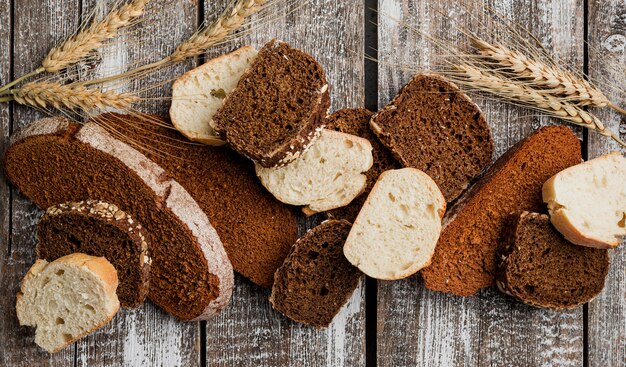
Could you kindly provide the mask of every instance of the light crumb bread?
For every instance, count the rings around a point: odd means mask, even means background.
[[[618,246],[626,235],[626,159],[618,152],[613,152],[566,169],[558,173],[545,182],[542,189],[543,201],[548,204],[551,222],[570,242],[583,246],[599,248],[613,248]]]
[[[119,309],[120,304],[116,294],[118,279],[115,268],[103,257],[95,257],[79,253],[73,253],[49,263],[44,260],[37,260],[24,277],[21,286],[21,290],[17,295],[16,310],[20,325],[36,326],[35,343],[51,353],[57,352],[84,336],[97,330],[110,321]]]
[[[187,72],[175,80],[172,87],[172,104],[170,110],[170,117],[173,124],[176,129],[191,140],[211,145],[222,145],[226,143],[217,137],[214,129],[213,116],[221,106],[227,94],[232,91],[245,71],[251,64],[258,51],[250,46],[244,46],[232,52],[213,59],[198,67]]]
[[[429,265],[441,231],[441,222],[446,206],[445,198],[433,180],[422,171],[412,168],[386,171],[382,174],[373,188],[355,221],[343,249],[346,258],[368,276],[384,280],[393,280],[407,277]]]
[[[368,140],[349,134],[328,130],[322,130],[320,137],[308,150],[292,163],[284,167],[266,168],[256,164],[256,172],[262,183],[278,200],[288,204],[307,206],[302,210],[307,214],[329,210],[347,205],[365,189],[367,177],[364,173],[370,169],[373,163],[372,146]]]

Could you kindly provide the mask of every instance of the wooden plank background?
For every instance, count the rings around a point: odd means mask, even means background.
[[[272,310],[267,299],[269,293],[238,276],[231,305],[214,319],[199,323],[180,323],[150,303],[132,311],[122,310],[108,326],[59,353],[51,356],[34,346],[34,330],[17,326],[13,295],[18,290],[20,279],[34,261],[34,226],[41,213],[2,178],[0,184],[0,287],[6,295],[0,301],[0,365],[7,366],[442,366],[522,365],[527,366],[626,366],[626,250],[613,251],[611,272],[604,292],[587,306],[562,313],[527,307],[489,288],[467,299],[426,291],[419,275],[398,282],[369,282],[360,286],[329,328],[317,330],[294,323]],[[325,68],[331,87],[332,109],[363,106],[366,99],[385,105],[412,75],[397,64],[422,65],[438,55],[398,23],[398,19],[417,28],[440,34],[455,32],[448,22],[433,11],[432,5],[446,10],[446,2],[431,0],[310,0],[308,5],[269,24],[258,27],[243,39],[209,51],[208,58],[247,43],[259,47],[272,38],[282,39],[314,55]],[[489,4],[535,33],[560,61],[588,70],[592,78],[608,80],[625,90],[624,69],[626,58],[626,4],[621,0],[488,0]],[[114,0],[0,0],[0,85],[35,68],[50,48],[75,30],[82,17],[97,5],[98,13],[104,15]],[[154,60],[170,52],[177,42],[187,37],[205,18],[213,19],[230,1],[154,0],[155,17],[134,36],[142,42],[120,43],[102,55],[103,62],[93,75],[99,75],[130,60]],[[541,125],[555,122],[547,119],[529,116],[528,112],[484,99],[476,99],[487,114],[499,154]],[[12,131],[41,116],[39,112],[24,107],[2,104],[0,110],[3,152]],[[579,131],[590,159],[618,147],[606,139]],[[134,89],[176,76],[203,60],[196,60],[165,70],[130,87]],[[626,117],[601,110],[602,121],[626,137]],[[167,101],[153,101],[141,107],[148,112],[167,113]],[[364,51],[379,58],[378,68],[364,70]],[[302,233],[319,222],[319,217],[300,220]],[[378,11],[378,20],[371,23],[364,18],[370,7]],[[168,84],[149,93],[153,96],[167,95]],[[367,29],[377,33],[378,39],[365,39]],[[461,17],[463,25],[473,27],[470,19]],[[449,0],[450,10],[458,2]]]

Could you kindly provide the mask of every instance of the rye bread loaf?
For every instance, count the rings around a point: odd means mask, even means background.
[[[252,64],[242,76],[234,90],[227,95],[222,106],[213,117],[217,134],[228,142],[233,149],[264,167],[282,166],[292,161],[311,145],[318,136],[330,104],[328,86],[323,69],[311,56],[280,41],[272,40],[261,49]]]
[[[276,269],[280,266],[298,237],[296,209],[285,205],[276,200],[261,184],[256,176],[253,163],[226,147],[215,147],[192,144],[176,131],[164,127],[168,122],[156,116],[149,116],[145,119],[123,115],[107,114],[99,117],[103,124],[115,130],[115,135],[133,142],[144,154],[162,167],[187,190],[206,214],[217,231],[235,270],[255,283],[264,287],[271,287]]]
[[[497,261],[496,253],[506,218],[509,213],[521,210],[540,212],[545,210],[541,197],[541,187],[548,178],[566,168],[581,162],[581,143],[569,128],[562,126],[548,126],[540,129],[518,143],[499,158],[496,162],[476,184],[462,196],[446,215],[443,222],[443,228],[430,266],[421,271],[427,288],[463,296],[468,296],[483,288],[493,284]]]
[[[234,280],[232,269],[220,240],[204,213],[190,195],[159,166],[131,147],[115,139],[102,128],[92,122],[81,126],[61,118],[47,118],[32,123],[12,136],[10,145],[5,155],[4,166],[7,177],[24,195],[40,207],[45,208],[64,202],[91,199],[113,202],[145,227],[151,247],[151,282],[149,298],[166,311],[183,320],[208,319],[228,304]]]
[[[38,223],[37,232],[37,246],[36,250],[38,258],[52,261],[72,253],[82,253],[92,256],[101,256],[110,261],[117,271],[119,282],[117,293],[121,306],[127,308],[135,308],[142,304],[149,291],[150,259],[148,255],[148,248],[147,235],[144,228],[136,220],[113,204],[95,200],[85,200],[87,201],[63,203],[49,207]]]
[[[597,296],[603,288],[609,267],[608,250],[582,247],[568,242],[551,224],[548,215],[528,212],[513,214],[510,227],[506,229],[501,251],[501,261],[495,282],[502,291],[529,305],[557,310],[573,308],[588,302]]]
[[[326,129],[338,131],[349,134],[355,135],[368,140],[372,146],[373,164],[371,168],[365,173],[366,177],[366,185],[363,193],[355,198],[349,205],[325,212],[330,218],[347,220],[353,223],[362,207],[368,195],[381,173],[387,170],[402,168],[390,151],[379,142],[378,139],[369,126],[369,122],[374,113],[366,109],[358,108],[353,109],[343,109],[335,112],[328,116],[325,121]]]
[[[351,224],[344,220],[327,220],[308,232],[296,242],[282,266],[275,272],[275,280],[270,298],[273,308],[293,320],[318,327],[325,327],[329,325],[358,285],[361,273],[344,258],[342,250],[346,238],[350,230]]]
[[[480,108],[453,83],[438,75],[415,75],[394,99],[371,119],[371,127],[385,146],[389,148],[404,167],[412,167],[423,171],[434,179],[449,204],[458,197],[481,172],[491,163],[494,147],[489,127]]]

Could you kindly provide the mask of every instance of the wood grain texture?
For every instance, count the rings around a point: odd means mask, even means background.
[[[378,282],[377,361],[379,366],[490,366],[497,365],[544,366],[578,366],[583,364],[583,322],[582,307],[572,311],[556,312],[537,309],[521,304],[501,294],[494,288],[481,290],[476,296],[462,298],[426,290],[419,275],[397,282]],[[456,25],[433,10],[442,8],[438,1],[390,0],[379,0],[379,107],[385,105],[410,78],[411,74],[398,65],[430,65],[437,55],[426,41],[421,41],[417,34],[400,25],[404,23],[451,40],[459,39],[454,34],[459,24],[479,32],[501,32],[497,28],[480,26],[460,8],[445,4],[443,13],[457,19]],[[521,1],[488,1],[494,8],[535,33],[545,46],[555,54],[559,60],[582,67],[583,63],[583,1],[558,1],[525,0]],[[540,126],[551,122],[543,118],[531,117],[532,113],[482,98],[474,98],[486,114],[492,130],[498,155]],[[479,19],[486,25],[490,20],[481,15]],[[464,2],[469,6],[480,2]]]
[[[626,366],[626,266],[626,248],[624,242],[620,247],[611,251],[611,266],[603,291],[596,299],[588,304],[588,354],[589,366]],[[591,0],[589,4],[589,72],[591,79],[597,82],[600,87],[607,92],[613,101],[626,97],[625,93],[617,93],[609,84],[626,92],[626,3],[622,0]],[[588,140],[588,155],[590,159],[612,151],[620,151],[624,154],[626,150],[607,138],[590,133]],[[626,139],[626,116],[607,109],[592,111],[597,113],[606,126],[615,132],[619,131],[622,140]],[[622,99],[621,107],[625,109],[626,105]]]

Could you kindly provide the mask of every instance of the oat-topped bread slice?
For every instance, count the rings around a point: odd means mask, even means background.
[[[72,253],[83,253],[88,255],[104,257],[111,262],[117,271],[119,282],[117,293],[122,307],[136,308],[143,302],[148,293],[149,288],[150,260],[148,256],[148,245],[146,232],[139,222],[123,211],[117,205],[95,200],[63,203],[49,207],[39,222],[37,230],[37,256],[48,261],[52,261]]]
[[[476,104],[453,83],[438,75],[415,75],[394,99],[371,119],[371,127],[385,146],[389,148],[400,162],[406,167],[412,167],[422,170],[435,180],[449,203],[458,197],[481,172],[491,163],[494,147],[489,127],[482,112]]]
[[[587,248],[570,243],[553,227],[548,216],[544,214],[522,212],[514,215],[503,242],[500,264],[496,282],[500,289],[523,302],[534,306],[553,309],[563,309],[574,308],[591,300],[602,291],[609,267],[608,250]]]
[[[325,212],[330,217],[336,219],[345,219],[353,223],[369,193],[382,172],[388,170],[401,168],[401,166],[388,149],[381,144],[376,136],[370,128],[369,122],[374,113],[366,109],[358,108],[354,109],[343,109],[335,112],[328,116],[325,121],[326,129],[338,131],[345,133],[355,135],[367,139],[370,143],[372,147],[373,163],[372,167],[365,173],[366,177],[366,186],[362,194],[355,198],[349,205]]]
[[[275,280],[270,298],[273,308],[277,310],[293,320],[318,327],[326,327],[345,304],[357,286],[361,274],[359,270],[348,262],[343,255],[342,249],[346,238],[350,230],[351,224],[344,220],[327,220],[311,230],[297,241],[284,263],[275,273]]]
[[[204,213],[190,195],[158,165],[136,150],[114,138],[101,127],[91,122],[82,126],[60,118],[37,120],[12,136],[11,143],[5,155],[4,166],[8,178],[24,195],[43,209],[63,202],[93,199],[113,203],[140,222],[146,230],[150,244],[151,270],[149,298],[172,315],[184,320],[205,319],[213,315],[226,306],[230,298],[234,279],[232,268],[219,238]]]
[[[234,90],[227,95],[222,106],[213,117],[216,132],[229,143],[232,148],[264,167],[272,167],[287,164],[300,155],[318,136],[330,103],[328,87],[323,69],[311,56],[280,41],[272,40],[261,49],[250,67],[242,76]]]
[[[521,210],[540,212],[544,209],[541,198],[541,187],[546,180],[557,172],[581,162],[581,143],[569,128],[562,126],[550,126],[539,129],[507,151],[496,162],[476,184],[462,196],[446,215],[443,222],[443,229],[430,266],[421,271],[427,288],[463,296],[468,296],[485,287],[493,285],[497,262],[496,252],[501,239],[502,229],[506,227],[505,221],[509,213]]]
[[[276,269],[280,266],[298,237],[296,209],[283,204],[274,198],[261,184],[256,176],[253,162],[225,147],[215,147],[192,144],[174,130],[162,127],[169,122],[155,116],[146,116],[139,118],[123,115],[107,114],[100,116],[106,126],[116,129],[116,135],[125,137],[136,145],[143,153],[162,167],[187,190],[206,214],[217,231],[235,270],[258,285],[271,287]]]

